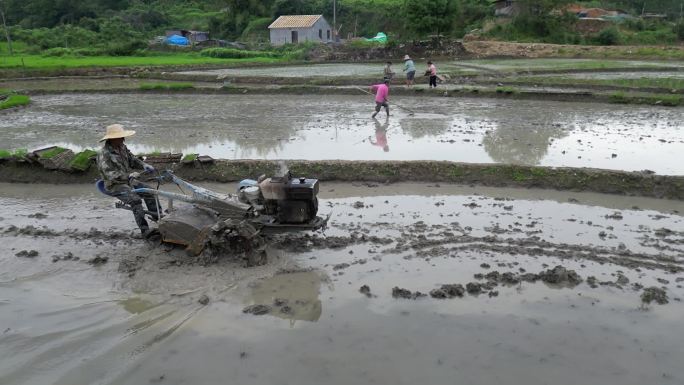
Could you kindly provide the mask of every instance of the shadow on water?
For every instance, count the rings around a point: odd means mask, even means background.
[[[251,292],[245,301],[249,304],[259,304],[273,306],[271,315],[280,318],[291,320],[291,327],[298,320],[313,322],[318,321],[322,313],[322,302],[319,297],[322,281],[328,281],[323,272],[306,271],[276,275],[250,284]]]
[[[527,165],[538,165],[546,155],[550,144],[550,140],[560,138],[566,135],[560,125],[553,123],[549,120],[548,122],[540,124],[521,126],[506,124],[500,126],[492,132],[485,135],[482,142],[486,151],[494,161],[501,163],[507,163]]]

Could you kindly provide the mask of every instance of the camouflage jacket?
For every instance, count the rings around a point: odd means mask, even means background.
[[[125,145],[121,152],[114,148],[108,143],[105,144],[98,154],[97,161],[98,168],[102,177],[105,182],[105,187],[109,189],[118,184],[128,184],[128,180],[130,173],[134,170],[142,170],[144,167],[144,163],[132,154]]]

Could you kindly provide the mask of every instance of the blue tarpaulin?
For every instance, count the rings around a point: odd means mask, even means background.
[[[184,46],[189,45],[189,40],[186,38],[182,36],[178,35],[172,35],[166,39],[166,43],[172,45],[179,45]]]

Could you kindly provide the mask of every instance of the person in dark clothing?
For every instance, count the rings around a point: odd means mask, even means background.
[[[133,155],[124,143],[125,138],[135,134],[134,130],[125,130],[119,123],[107,127],[105,136],[100,140],[105,142],[97,157],[97,165],[104,182],[106,191],[121,200],[125,204],[131,206],[136,223],[144,237],[148,237],[155,233],[155,230],[151,230],[145,217],[144,202],[153,220],[157,220],[161,211],[154,196],[147,194],[134,193],[132,189],[149,187],[137,180],[140,176],[140,172],[134,170],[149,172],[155,169],[151,166],[145,163]]]
[[[427,61],[428,67],[426,71],[426,75],[429,76],[429,88],[436,88],[437,86],[437,70],[435,65],[431,61]]]

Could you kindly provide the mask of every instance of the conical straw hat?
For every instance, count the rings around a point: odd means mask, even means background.
[[[104,141],[110,139],[123,138],[131,136],[135,134],[135,130],[125,130],[123,126],[119,124],[114,124],[106,127],[106,133],[104,137],[99,141]]]

